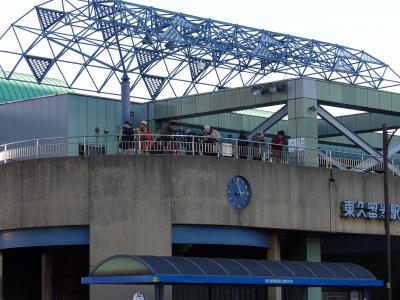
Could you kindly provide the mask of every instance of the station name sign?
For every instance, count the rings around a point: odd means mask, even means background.
[[[348,218],[356,218],[376,220],[385,219],[385,205],[382,203],[370,202],[347,200],[341,202],[341,217]],[[390,204],[390,219],[393,221],[400,221],[400,204]]]

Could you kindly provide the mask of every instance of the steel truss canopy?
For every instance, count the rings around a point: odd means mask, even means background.
[[[182,96],[232,87],[253,85],[268,80],[274,73],[289,77],[310,77],[342,82],[376,88],[387,88],[400,85],[400,77],[388,65],[366,52],[330,43],[247,27],[140,5],[118,0],[50,0],[34,8],[11,25],[0,39],[0,77],[13,80],[16,72],[33,74],[38,84],[46,77],[61,79],[65,87],[92,92],[120,96],[119,85],[124,72],[130,77],[131,98],[150,100]]]
[[[206,284],[211,285],[215,284],[238,285],[276,285],[280,286],[287,285],[310,286],[345,286],[366,287],[383,286],[382,281],[376,279],[374,275],[364,268],[356,264],[346,263],[279,261],[256,260],[250,259],[237,259],[215,258],[164,256],[139,256],[119,255],[108,258],[97,266],[90,276],[81,278],[82,284]]]

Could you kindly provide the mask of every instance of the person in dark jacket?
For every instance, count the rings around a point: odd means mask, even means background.
[[[175,122],[169,122],[168,126],[162,129],[160,133],[161,133],[161,135],[160,139],[162,142],[162,146],[164,153],[168,154],[169,153],[176,153],[178,149],[176,140],[177,126]]]
[[[237,148],[239,158],[243,159],[247,159],[249,142],[247,141],[247,137],[246,132],[242,130],[242,131],[239,132],[238,141],[238,150]]]
[[[134,131],[131,124],[127,121],[123,123],[122,129],[120,143],[120,148],[125,151],[132,151],[134,147]]]
[[[183,141],[185,146],[186,151],[186,155],[198,155],[201,141],[201,139],[199,136],[199,134],[190,129],[187,129],[184,133],[184,137]]]

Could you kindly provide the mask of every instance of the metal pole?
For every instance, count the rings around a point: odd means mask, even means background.
[[[194,157],[195,153],[195,139],[193,135],[192,137],[192,154]]]
[[[386,257],[386,283],[385,287],[386,287],[387,300],[392,300],[391,281],[391,256],[390,233],[390,206],[389,202],[388,181],[388,138],[387,125],[383,123],[383,156],[384,178],[384,195],[385,213],[385,217],[384,221],[385,225]]]
[[[394,158],[391,159],[391,163],[394,167]],[[392,175],[395,175],[395,173],[392,169]]]
[[[362,161],[362,171],[365,171],[364,164],[364,155],[363,154],[361,155]]]
[[[83,136],[83,155],[86,156],[86,136]]]
[[[239,157],[239,150],[240,152],[239,146],[237,138],[235,143],[236,149],[236,155],[235,155],[238,160]],[[243,152],[243,149],[242,150]]]
[[[100,151],[103,153],[100,154],[104,155],[108,153],[108,141],[107,136],[108,138],[108,133],[105,132],[105,136],[104,138],[105,142],[105,146],[104,153],[103,152],[104,151]]]
[[[36,154],[36,160],[39,156],[39,141],[37,138],[36,143],[36,148],[35,146],[36,150],[35,148]]]
[[[122,124],[130,119],[130,80],[127,74],[128,73],[124,73],[121,79],[121,124]]]

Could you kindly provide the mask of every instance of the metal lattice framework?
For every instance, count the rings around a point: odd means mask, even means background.
[[[334,44],[236,25],[135,4],[118,0],[52,0],[34,8],[10,26],[0,40],[0,65],[3,78],[12,79],[14,72],[31,72],[39,83],[47,76],[63,80],[66,87],[119,96],[119,85],[124,72],[130,77],[131,98],[153,100],[162,98],[187,95],[229,87],[253,85],[267,80],[272,73],[282,74],[286,77],[310,77],[343,82],[377,88],[386,88],[400,85],[400,77],[386,64],[366,52]]]

